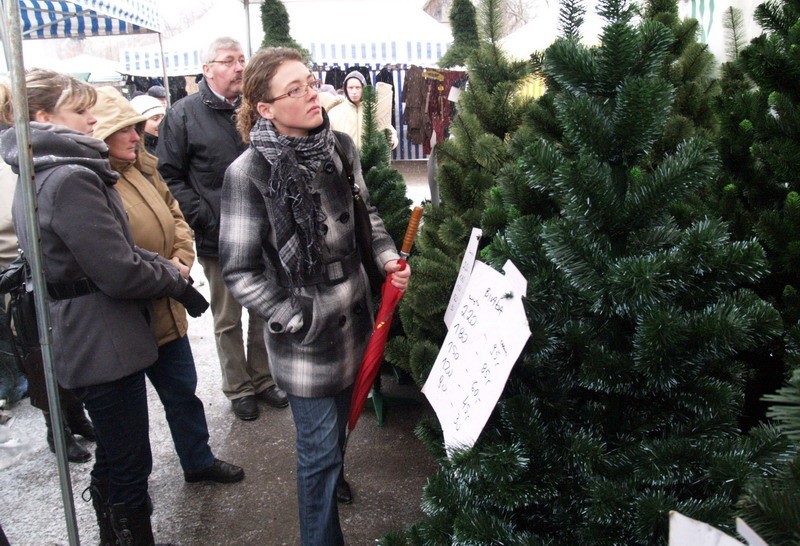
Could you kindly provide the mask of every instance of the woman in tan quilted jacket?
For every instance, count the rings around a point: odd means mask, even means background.
[[[173,262],[177,267],[191,269],[195,259],[191,229],[182,214],[179,206],[157,170],[157,159],[143,148],[142,131],[148,116],[139,114],[117,90],[111,87],[97,88],[97,102],[91,111],[97,120],[93,136],[104,141],[108,147],[111,166],[121,176],[115,186],[122,199],[136,245],[156,253]],[[209,481],[228,483],[240,481],[245,475],[241,468],[215,458],[208,444],[209,434],[202,401],[196,396],[197,374],[187,333],[188,323],[185,307],[170,297],[153,300],[151,324],[158,342],[158,360],[144,371],[161,399],[186,482]]]

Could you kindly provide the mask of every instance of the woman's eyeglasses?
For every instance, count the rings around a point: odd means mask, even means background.
[[[314,79],[303,85],[300,85],[289,90],[288,92],[265,101],[265,102],[270,103],[287,97],[296,98],[301,98],[307,95],[310,89],[312,89],[319,91],[321,85],[321,81],[317,79]]]

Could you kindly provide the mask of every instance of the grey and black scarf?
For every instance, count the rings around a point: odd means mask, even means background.
[[[311,183],[325,161],[331,159],[334,147],[335,139],[325,115],[323,124],[304,137],[289,137],[278,134],[270,120],[260,118],[250,132],[251,142],[270,164],[271,173],[267,188],[267,206],[274,221],[273,228],[275,232],[280,262],[290,281],[293,295],[305,278],[321,266],[322,231],[321,226],[324,220],[319,201],[319,193],[311,191]]]

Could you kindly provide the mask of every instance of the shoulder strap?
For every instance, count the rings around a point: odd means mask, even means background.
[[[355,181],[351,162],[349,160],[339,140],[339,138],[334,132],[335,149],[341,160],[343,165],[344,173],[347,179],[351,186],[355,186]]]

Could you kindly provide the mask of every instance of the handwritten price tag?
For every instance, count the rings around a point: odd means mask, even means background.
[[[703,522],[698,521],[683,515],[676,511],[669,511],[669,546],[684,546],[688,545],[697,546],[742,546],[742,543],[719,530]]]
[[[472,272],[476,257],[479,242],[482,235],[482,230],[478,228],[473,228],[469,240],[451,296],[444,317],[444,321],[449,330]]]
[[[479,436],[499,398],[512,368],[530,335],[522,303],[528,283],[511,262],[507,262],[504,267],[505,275],[480,262],[476,262],[457,309],[454,314],[452,324],[429,376],[422,390],[432,405],[442,426],[447,450],[472,447]]]

